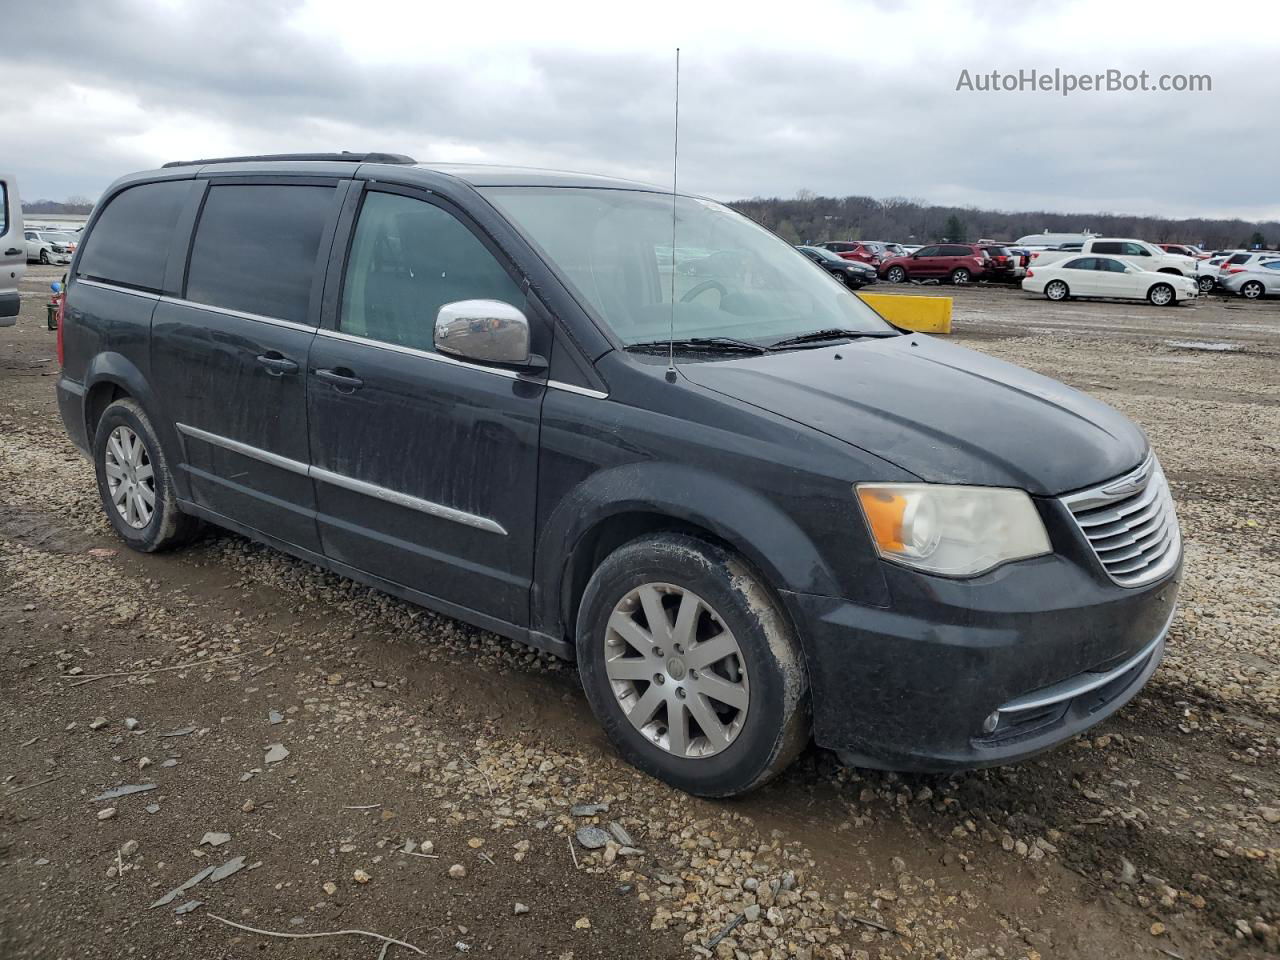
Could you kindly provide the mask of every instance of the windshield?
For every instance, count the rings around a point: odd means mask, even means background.
[[[480,189],[543,254],[581,301],[627,345],[667,339],[672,322],[672,290],[674,286],[674,335],[676,339],[718,337],[765,343],[810,332],[838,328],[860,333],[885,334],[894,331],[871,309],[792,246],[746,218],[717,203],[689,197],[677,197],[674,250],[671,194],[594,188],[494,187]]]

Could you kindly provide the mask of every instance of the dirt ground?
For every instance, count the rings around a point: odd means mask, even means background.
[[[1006,288],[887,290],[955,295],[956,341],[1057,377],[1113,404],[1146,427],[1172,483],[1186,540],[1186,579],[1166,661],[1141,696],[1089,735],[1019,766],[944,777],[900,776],[845,769],[814,748],[780,781],[738,802],[695,801],[637,773],[616,758],[591,718],[572,667],[216,530],[183,552],[146,557],[123,550],[100,514],[90,468],[65,438],[54,403],[54,335],[45,328],[43,304],[57,269],[31,267],[18,326],[0,333],[0,958],[290,958],[527,957],[932,958],[1217,958],[1280,955],[1280,314],[1280,304],[1210,298],[1176,309],[1112,303],[1049,303]],[[586,850],[574,832],[589,824],[619,831],[604,849]],[[156,902],[209,867],[226,867],[166,901]],[[108,800],[98,796],[125,784],[154,788]]]

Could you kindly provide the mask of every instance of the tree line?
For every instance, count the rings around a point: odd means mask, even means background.
[[[921,244],[946,240],[959,242],[983,239],[1010,241],[1034,233],[1079,233],[1136,238],[1155,243],[1194,243],[1209,249],[1276,245],[1280,240],[1280,222],[1200,218],[1175,219],[1107,213],[1080,214],[1039,211],[1018,212],[938,205],[901,197],[878,199],[863,196],[825,197],[801,190],[794,199],[757,197],[728,204],[793,243],[815,243],[831,240],[874,240]]]
[[[84,196],[73,196],[64,201],[56,201],[44,199],[22,202],[22,209],[25,214],[65,214],[86,215],[91,212],[94,202]]]

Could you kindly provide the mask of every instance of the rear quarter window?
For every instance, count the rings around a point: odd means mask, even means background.
[[[1123,252],[1121,243],[1104,241],[1093,243],[1091,248],[1092,252],[1102,254],[1119,254]]]
[[[191,302],[303,324],[310,323],[310,303],[321,239],[335,208],[335,189],[330,186],[246,184],[221,184],[210,186],[195,233],[185,295]]]
[[[154,292],[161,291],[169,252],[173,244],[175,227],[191,186],[191,181],[178,180],[143,184],[125,189],[114,196],[96,220],[85,241],[77,266],[77,276]]]

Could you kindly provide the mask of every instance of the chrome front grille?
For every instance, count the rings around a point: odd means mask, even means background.
[[[1136,471],[1091,489],[1068,495],[1062,498],[1105,570],[1115,582],[1124,586],[1137,586],[1157,580],[1175,567],[1181,552],[1180,532],[1168,483],[1153,453]]]

